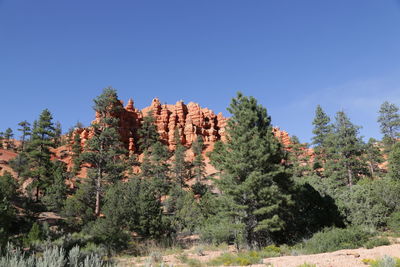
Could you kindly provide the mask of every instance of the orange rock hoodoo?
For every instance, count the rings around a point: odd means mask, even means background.
[[[119,120],[119,131],[123,142],[130,153],[136,153],[138,149],[137,141],[140,137],[138,131],[142,124],[144,117],[151,113],[154,118],[157,130],[160,136],[162,142],[169,146],[172,151],[176,145],[174,135],[177,128],[181,143],[186,146],[190,146],[196,140],[198,136],[202,137],[205,144],[214,144],[217,140],[226,141],[226,131],[227,119],[220,113],[217,115],[211,110],[207,108],[201,108],[199,104],[191,102],[186,105],[182,101],[178,101],[175,105],[165,104],[161,104],[158,98],[155,98],[149,107],[139,110],[134,107],[134,103],[131,98],[124,108],[122,101],[117,103],[119,111],[114,114]],[[280,142],[285,146],[289,146],[291,142],[288,133],[277,128],[273,128],[273,132]],[[81,142],[82,147],[93,134],[90,128],[75,129],[75,131],[80,134]],[[96,114],[96,121],[100,120],[100,115]]]
[[[186,105],[183,101],[179,101],[174,105],[161,104],[158,98],[155,98],[149,107],[139,110],[134,107],[134,103],[131,98],[124,108],[121,101],[119,110],[115,115],[119,120],[119,129],[122,140],[131,153],[137,152],[137,141],[140,137],[137,130],[141,127],[144,117],[151,113],[154,118],[156,126],[162,142],[168,145],[170,149],[174,149],[176,145],[174,135],[177,128],[179,134],[180,140],[183,145],[190,146],[200,135],[203,139],[205,144],[212,144],[219,140],[225,141],[225,128],[227,119],[221,114],[215,115],[213,111],[206,108],[201,108],[198,104],[191,102]],[[90,128],[75,130],[79,133],[82,141],[81,145],[84,146],[86,142],[92,136]],[[96,121],[99,120],[99,114],[96,114]]]

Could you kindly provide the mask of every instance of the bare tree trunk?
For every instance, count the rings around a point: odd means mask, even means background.
[[[98,216],[100,215],[100,201],[101,195],[100,197],[101,189],[101,182],[102,174],[101,169],[99,169],[98,176],[96,180],[96,198],[95,211],[95,215]]]
[[[350,188],[353,184],[353,176],[351,171],[350,168],[347,169],[348,173],[348,181]]]

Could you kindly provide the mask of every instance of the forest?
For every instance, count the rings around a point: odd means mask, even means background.
[[[65,133],[48,109],[43,110],[34,122],[18,122],[18,134],[8,127],[0,135],[0,153],[15,152],[16,156],[7,162],[13,173],[2,169],[0,179],[0,266],[172,266],[163,261],[166,251],[177,250],[181,266],[249,265],[259,263],[265,258],[284,255],[309,254],[361,247],[371,248],[391,244],[391,237],[400,235],[400,115],[398,105],[385,101],[377,112],[376,122],[380,127],[383,139],[365,141],[359,132],[361,126],[355,125],[344,111],[339,111],[331,119],[320,105],[315,108],[312,143],[303,143],[295,135],[291,136],[289,145],[282,144],[274,134],[271,119],[266,109],[253,97],[237,93],[227,109],[230,115],[226,128],[227,140],[216,142],[212,151],[204,153],[204,141],[200,135],[191,146],[181,144],[177,130],[174,134],[176,146],[173,151],[160,140],[152,113],[146,115],[138,131],[138,153],[132,155],[122,141],[119,131],[117,90],[109,87],[94,99],[93,106],[98,118],[89,127],[92,133],[84,147],[76,130],[85,127],[79,123]],[[204,263],[178,252],[195,246],[199,256],[212,247],[228,247],[235,251],[220,255]],[[66,145],[72,161],[71,167],[55,156],[54,150]],[[121,261],[124,257],[139,258],[143,261],[130,265],[122,265]],[[206,157],[217,172],[211,175],[206,171]],[[195,156],[189,161],[186,156],[188,149]],[[78,177],[84,168],[85,177]]]

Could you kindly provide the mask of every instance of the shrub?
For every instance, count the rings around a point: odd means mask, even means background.
[[[370,235],[364,231],[359,228],[349,228],[345,229],[335,228],[329,228],[315,234],[312,238],[305,242],[305,247],[306,252],[311,253],[318,253],[329,252],[342,249],[351,249],[361,247],[367,242]]]
[[[362,260],[362,262],[371,266],[372,267],[400,267],[400,259],[398,258],[394,258],[387,255],[384,256],[384,257],[378,260],[366,259]]]
[[[24,238],[23,242],[26,247],[30,246],[36,242],[42,240],[43,234],[39,224],[38,224],[35,222],[32,226],[32,227],[28,234],[26,238]]]
[[[400,232],[400,212],[395,212],[393,213],[392,213],[388,220],[387,224],[390,230],[394,231],[395,232]]]
[[[390,241],[386,238],[375,238],[368,240],[364,245],[365,248],[369,249],[380,246],[389,245],[390,245]]]
[[[198,267],[202,266],[201,262],[199,260],[190,258],[185,254],[181,254],[176,257],[181,263],[191,267]]]
[[[243,266],[261,263],[263,258],[280,256],[281,252],[279,247],[273,246],[269,246],[259,251],[252,250],[250,251],[241,252],[237,254],[228,253],[224,253],[208,262],[208,265],[215,266],[224,265],[226,266],[235,265]]]
[[[112,264],[104,262],[98,254],[91,254],[84,257],[81,253],[79,247],[74,247],[68,254],[64,249],[60,247],[50,247],[44,250],[41,255],[26,255],[18,248],[13,247],[12,245],[8,245],[5,249],[4,256],[0,257],[0,266],[3,267],[63,267],[67,266],[72,267],[99,267],[112,266]]]

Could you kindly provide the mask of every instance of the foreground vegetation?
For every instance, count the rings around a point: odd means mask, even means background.
[[[111,263],[112,256],[125,254],[138,256],[154,254],[149,258],[158,259],[148,244],[166,249],[173,246],[186,247],[185,237],[198,235],[201,242],[207,244],[233,244],[238,254],[226,253],[210,261],[208,265],[243,265],[254,264],[266,257],[300,253],[317,253],[364,246],[368,248],[389,243],[387,239],[378,236],[380,231],[400,232],[400,145],[399,139],[400,119],[397,106],[386,102],[382,104],[378,119],[384,136],[381,141],[369,140],[366,144],[359,135],[359,127],[353,124],[344,112],[338,112],[333,123],[321,107],[317,107],[314,121],[313,154],[309,153],[308,146],[294,137],[287,148],[274,136],[270,118],[266,109],[257,103],[256,99],[238,94],[228,109],[232,115],[226,128],[228,139],[225,143],[217,142],[213,151],[209,155],[212,165],[219,171],[215,177],[206,176],[203,154],[203,141],[200,136],[191,147],[195,159],[189,163],[184,156],[188,148],[182,145],[177,131],[175,135],[176,149],[172,152],[161,142],[151,113],[145,117],[139,131],[139,152],[143,155],[141,161],[128,153],[120,140],[118,114],[119,101],[115,89],[108,88],[94,100],[94,108],[99,117],[92,125],[93,135],[82,148],[79,133],[80,125],[70,130],[66,138],[61,135],[61,124],[54,123],[50,111],[44,110],[32,126],[26,121],[20,123],[21,145],[14,146],[12,129],[8,129],[1,136],[2,147],[18,152],[18,156],[9,163],[17,177],[7,173],[0,177],[0,242],[3,266],[21,261],[34,266],[103,266]],[[72,152],[73,167],[68,170],[66,164],[52,157],[52,148],[68,143]],[[182,263],[196,267],[199,263],[181,254]],[[54,215],[53,220],[39,220],[39,214],[46,211]],[[77,175],[83,166],[87,167],[87,177],[81,181]],[[140,166],[141,173],[132,172],[132,166]],[[45,264],[50,256],[59,263]],[[76,183],[74,188],[66,187],[66,181]],[[29,188],[21,189],[24,181],[29,181]],[[383,168],[384,156],[388,158],[388,166]],[[187,186],[187,180],[197,181],[191,186]]]

